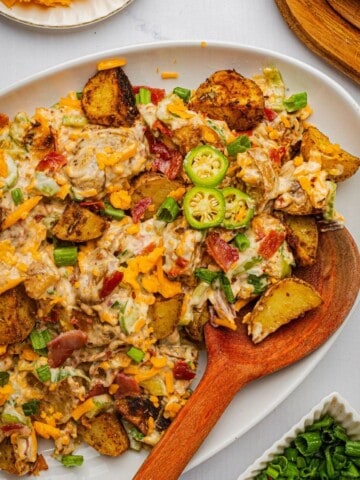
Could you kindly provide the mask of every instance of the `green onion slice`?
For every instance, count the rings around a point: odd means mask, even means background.
[[[40,350],[46,348],[47,344],[51,339],[51,336],[49,330],[45,329],[46,330],[33,330],[30,334],[30,339],[34,350]]]
[[[173,89],[173,93],[177,95],[179,97],[186,103],[188,103],[189,100],[191,95],[191,90],[186,88],[180,87],[176,87]]]
[[[243,233],[238,233],[235,237],[235,243],[238,249],[242,252],[248,249],[250,245],[250,241],[247,236]]]
[[[6,385],[9,381],[10,376],[9,372],[3,371],[1,371],[0,374],[0,387],[2,387]]]
[[[210,284],[219,277],[220,272],[212,271],[208,269],[204,268],[199,268],[195,270],[195,276],[201,280],[209,284]]]
[[[51,370],[49,366],[48,365],[44,365],[35,369],[38,377],[41,382],[46,382],[51,380]]]
[[[294,94],[283,101],[284,106],[286,110],[288,113],[292,113],[299,110],[300,109],[306,107],[307,103],[307,94],[306,92],[302,92],[300,93]]]
[[[73,246],[68,246],[70,247],[59,247],[54,249],[53,254],[54,260],[57,267],[70,266],[74,265],[76,263],[77,259],[78,251],[77,247]]]
[[[238,153],[242,153],[249,149],[251,146],[251,142],[248,136],[246,135],[241,135],[238,137],[233,141],[228,144],[226,148],[229,155],[235,157]]]
[[[32,400],[23,404],[22,405],[22,409],[24,413],[25,416],[29,416],[34,415],[38,412],[40,401],[38,400]]]
[[[11,191],[11,196],[14,203],[17,206],[24,202],[24,198],[23,193],[21,189],[20,188],[16,188]]]
[[[227,275],[224,274],[220,275],[220,284],[223,291],[227,300],[230,304],[235,303],[235,297],[232,291],[230,280],[225,276]]]
[[[135,96],[135,100],[137,104],[147,104],[151,102],[151,93],[149,89],[142,87],[141,88],[140,86],[139,91]]]
[[[125,212],[121,209],[116,208],[112,207],[109,203],[105,202],[105,207],[102,211],[101,209],[101,213],[105,215],[113,218],[116,220],[120,220],[124,218],[125,214]]]
[[[176,218],[180,211],[180,208],[175,199],[171,197],[167,197],[164,201],[160,206],[158,210],[156,215],[158,220],[164,221],[164,222],[168,223],[173,222]]]
[[[80,466],[83,464],[84,458],[82,455],[63,455],[60,460],[62,464],[66,467],[73,467]]]
[[[127,351],[127,355],[136,362],[139,363],[142,361],[145,355],[145,354],[142,350],[133,346]]]

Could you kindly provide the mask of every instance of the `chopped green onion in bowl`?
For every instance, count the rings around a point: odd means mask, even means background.
[[[326,397],[306,415],[289,431],[241,474],[238,480],[282,480],[289,479],[293,480],[307,478],[315,480],[355,478],[360,478],[360,415],[338,393],[334,392]]]

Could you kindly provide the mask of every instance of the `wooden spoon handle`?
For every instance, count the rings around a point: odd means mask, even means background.
[[[201,381],[188,401],[171,424],[166,433],[149,455],[135,476],[132,480],[177,480],[186,466],[224,411],[238,390],[251,380],[245,375],[242,380],[237,373],[235,382],[233,381],[229,366],[215,364],[213,368],[208,367]],[[228,369],[228,374],[224,374],[224,370]]]

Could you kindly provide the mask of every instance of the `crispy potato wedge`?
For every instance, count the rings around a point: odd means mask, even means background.
[[[118,127],[120,126],[131,127],[138,116],[138,112],[132,87],[128,78],[121,67],[98,71],[94,76],[89,79],[83,89],[82,102],[82,106],[85,113],[90,122],[100,125]]]
[[[225,121],[231,129],[240,130],[246,130],[252,128],[263,118],[264,112],[264,99],[263,94],[259,86],[252,80],[244,77],[234,70],[221,70],[214,73],[199,86],[191,98],[189,104],[189,108],[198,112],[202,112],[211,118]]]
[[[0,340],[1,344],[10,344],[22,341],[28,336],[34,327],[36,315],[36,305],[34,300],[29,297],[26,293],[23,284],[7,291],[0,295]]]
[[[208,307],[206,304],[201,312],[195,312],[194,318],[185,328],[186,333],[192,341],[197,343],[200,348],[205,347],[204,340],[204,325],[208,322],[210,317]]]
[[[147,173],[138,177],[134,183],[131,194],[132,200],[132,207],[139,201],[144,198],[151,198],[152,202],[153,208],[146,211],[143,218],[146,220],[154,216],[160,206],[169,194],[174,191],[183,186],[183,183],[177,180],[169,180],[166,176],[156,173]]]
[[[148,431],[148,423],[149,417],[157,418],[159,414],[159,410],[154,405],[147,396],[133,395],[129,395],[120,398],[115,401],[115,408],[125,420],[131,423],[142,433],[146,435]]]
[[[348,153],[337,145],[332,143],[326,135],[313,126],[309,126],[306,130],[303,135],[301,147],[301,153],[306,161],[310,161],[314,156],[321,159],[322,168],[328,172],[329,178],[336,182],[344,181],[354,175],[357,171],[360,165],[360,158]]]
[[[315,218],[311,216],[284,215],[284,221],[288,229],[287,241],[292,249],[296,262],[297,266],[311,266],[316,262],[316,258],[318,245],[318,230]]]
[[[124,452],[129,449],[130,443],[126,431],[118,417],[115,413],[106,412],[98,415],[89,421],[90,429],[79,424],[78,430],[83,440],[101,454],[107,456],[116,457],[120,455]]]
[[[69,204],[65,209],[62,216],[52,229],[52,233],[58,238],[65,241],[76,242],[83,242],[100,237],[106,229],[107,225],[106,221],[100,216],[81,206],[74,202]]]
[[[301,316],[308,311],[321,305],[322,299],[318,292],[308,283],[300,279],[294,277],[290,277],[281,280],[270,287],[259,300],[252,311],[244,316],[243,321],[247,326],[248,332],[251,336],[254,343],[258,343],[275,331],[280,327]]]
[[[160,300],[155,302],[151,307],[152,321],[152,327],[153,327],[155,336],[159,340],[163,339],[170,335],[174,330],[179,320],[182,303],[182,296],[177,296],[169,299]]]

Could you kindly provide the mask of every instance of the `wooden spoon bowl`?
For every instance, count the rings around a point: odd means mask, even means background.
[[[220,327],[215,329],[208,323],[205,328],[205,338],[208,355],[206,371],[195,391],[141,467],[133,480],[176,480],[211,430],[237,392],[249,382],[277,371],[295,362],[309,354],[319,347],[339,328],[346,318],[357,297],[360,283],[360,258],[356,244],[346,229],[321,234],[317,262],[313,267],[297,270],[295,275],[314,285],[321,295],[324,301],[320,307],[309,312],[303,317],[284,326],[257,345],[252,343],[240,318],[238,328],[235,332]]]

